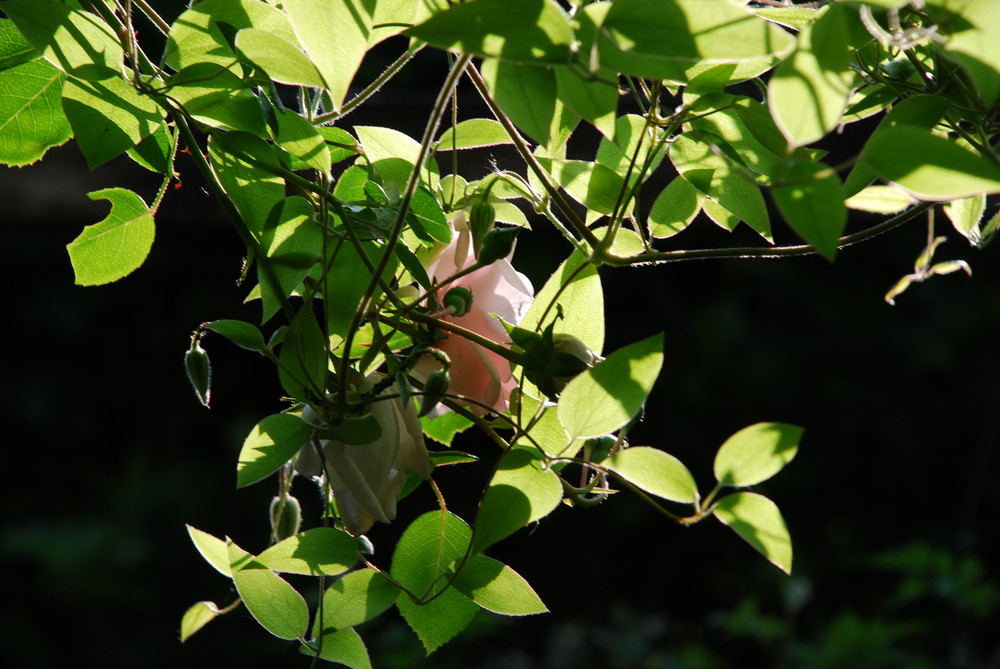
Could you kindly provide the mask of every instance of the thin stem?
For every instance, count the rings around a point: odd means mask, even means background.
[[[347,115],[374,94],[421,50],[426,44],[421,44],[412,46],[395,61],[370,84],[353,98],[342,106],[340,110],[318,115],[310,119],[313,123],[330,124]]]

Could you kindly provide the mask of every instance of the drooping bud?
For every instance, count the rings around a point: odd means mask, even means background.
[[[192,335],[190,349],[185,353],[184,360],[186,373],[194,389],[199,400],[205,407],[209,407],[210,403],[211,366],[207,353],[200,345],[201,332],[197,332]]]
[[[608,457],[618,441],[610,435],[603,435],[603,436],[592,438],[587,440],[584,446],[587,459],[591,462],[596,463],[600,463]]]
[[[487,234],[494,229],[496,215],[495,208],[485,197],[472,207],[469,215],[468,224],[472,234],[472,241],[474,253],[477,258],[479,257]]]
[[[452,315],[457,317],[466,315],[471,310],[473,303],[473,295],[469,289],[461,286],[457,286],[450,289],[445,295],[442,301],[443,306],[447,309],[450,309]]]
[[[296,498],[287,494],[283,496],[275,496],[270,503],[270,522],[276,540],[280,541],[298,533],[301,523],[301,509],[300,504]]]
[[[555,333],[553,337],[553,355],[550,363],[551,379],[554,390],[558,393],[562,391],[571,379],[589,367],[593,366],[599,359],[581,340],[571,334],[563,333]]]
[[[484,266],[489,265],[498,260],[507,258],[513,250],[516,237],[521,229],[517,227],[506,227],[502,228],[493,228],[484,236],[482,248],[478,257],[478,263]]]
[[[447,391],[450,384],[450,378],[446,370],[437,370],[429,375],[425,383],[424,388],[423,399],[418,417],[422,417],[428,414],[440,401],[442,397]]]

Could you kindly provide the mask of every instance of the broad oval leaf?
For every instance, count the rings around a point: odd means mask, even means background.
[[[886,130],[879,130],[869,141],[864,150],[863,159],[878,176],[897,185],[923,200],[940,201],[968,197],[981,193],[1000,193],[1000,169],[987,159],[964,148],[955,143],[921,128],[900,125]]]
[[[505,60],[538,63],[565,63],[570,57],[573,35],[568,16],[555,0],[474,0],[468,3],[453,5],[448,9],[434,15],[426,21],[406,31],[406,34],[444,49],[458,50],[486,57],[497,57]]]
[[[451,563],[461,558],[468,547],[472,532],[468,525],[459,517],[449,512],[443,510],[427,512],[415,519],[405,530],[396,545],[392,558],[391,575],[418,596],[424,596],[428,588],[437,582],[439,577]]]
[[[307,441],[314,429],[298,417],[293,415],[280,413],[269,416],[256,425],[245,440],[238,459],[237,470],[237,487],[243,487],[259,481],[273,473],[291,459]]]
[[[89,193],[88,197],[93,200],[108,200],[112,206],[111,212],[103,221],[86,227],[67,247],[75,275],[75,284],[85,286],[102,285],[116,281],[126,276],[142,265],[150,251],[155,233],[153,213],[136,193],[122,188],[110,188]]]
[[[794,458],[803,432],[802,428],[784,423],[764,422],[746,427],[732,435],[718,450],[714,464],[714,472],[719,484],[733,486],[750,486],[770,478]]]
[[[257,561],[266,567],[278,572],[312,575],[340,575],[355,565],[359,558],[357,543],[354,537],[338,529],[326,527],[318,527],[287,538],[272,546],[257,556]]]
[[[324,631],[351,627],[373,619],[392,606],[401,593],[398,586],[372,568],[366,568],[350,572],[331,584],[323,595],[323,619]]]
[[[225,337],[242,348],[253,351],[262,351],[267,348],[260,330],[252,324],[240,320],[223,319],[206,323],[204,327]]]
[[[513,143],[506,131],[500,123],[492,119],[478,118],[465,120],[450,128],[443,133],[437,142],[436,147],[438,151],[444,151],[486,147],[502,144]]]
[[[784,520],[777,506],[769,499],[759,494],[747,492],[740,492],[723,497],[716,505],[713,512],[716,518],[733,530],[772,563],[787,574],[791,574],[792,562],[792,549],[790,537]]]
[[[324,87],[324,80],[310,59],[297,45],[266,30],[250,28],[240,31],[236,36],[235,45],[239,52],[248,60],[262,69],[274,81],[286,84],[319,88]]]
[[[699,497],[696,484],[688,469],[675,457],[661,450],[649,447],[638,446],[625,449],[612,455],[601,463],[622,479],[648,493],[673,501],[689,503],[695,503]]]
[[[472,553],[479,553],[494,543],[510,535],[522,527],[549,514],[558,504],[562,497],[562,487],[556,474],[548,468],[542,468],[542,464],[532,451],[525,448],[513,448],[503,455],[477,514],[472,542]]]
[[[546,613],[548,609],[528,582],[519,574],[508,566],[494,559],[478,554],[467,562],[458,574],[453,584],[456,590],[466,595],[482,608],[501,615],[518,616]]]
[[[589,438],[603,435],[622,427],[641,409],[659,374],[662,364],[663,337],[662,333],[620,349],[595,366],[584,371],[569,382],[559,398],[558,415],[560,422],[571,437]]]
[[[190,525],[186,525],[188,533],[195,547],[209,565],[225,576],[232,577],[230,561],[226,542],[206,532],[200,530]]]
[[[237,591],[253,617],[269,632],[275,636],[285,639],[294,639],[303,638],[307,631],[309,619],[308,607],[302,596],[288,583],[271,570],[264,568],[247,553],[230,541],[228,546],[234,581]]]

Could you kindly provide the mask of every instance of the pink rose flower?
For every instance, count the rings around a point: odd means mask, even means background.
[[[442,320],[453,323],[501,345],[510,343],[505,329],[493,314],[512,324],[518,325],[533,302],[533,289],[528,279],[513,268],[507,257],[442,286],[438,293],[440,298],[452,287],[465,287],[473,294],[472,310],[461,316],[443,315]],[[517,385],[507,359],[457,334],[446,333],[446,337],[437,343],[437,347],[448,355],[451,362],[449,393],[465,396],[482,404],[470,404],[470,410],[479,415],[490,413],[489,406],[495,414],[508,411],[510,394]],[[454,221],[456,230],[451,243],[441,249],[427,265],[426,270],[432,281],[444,279],[475,263],[471,237],[464,215],[459,214]],[[429,355],[417,365],[416,372],[425,377],[441,365]],[[434,411],[444,412],[441,404]]]

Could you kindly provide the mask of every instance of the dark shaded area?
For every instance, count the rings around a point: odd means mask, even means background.
[[[419,643],[394,613],[361,629],[377,667],[997,667],[1000,661],[994,621],[998,603],[998,438],[1000,289],[996,247],[975,252],[957,237],[938,251],[941,258],[965,257],[975,269],[972,280],[955,275],[914,286],[891,309],[881,296],[910,266],[926,241],[925,225],[916,223],[847,251],[833,265],[817,257],[782,260],[714,260],[602,273],[607,293],[608,351],[661,331],[666,334],[665,366],[632,442],[665,449],[684,461],[707,493],[715,450],[734,431],[761,420],[785,421],[807,428],[799,454],[783,473],[755,489],[778,502],[796,545],[793,577],[785,577],[718,522],[681,529],[625,493],[592,510],[561,507],[531,531],[522,531],[488,551],[526,576],[553,613],[524,620],[481,614],[470,630],[423,662]],[[152,256],[136,274],[108,287],[76,288],[64,247],[86,225],[104,218],[107,205],[86,200],[85,192],[129,183],[149,200],[158,179],[121,159],[90,173],[76,148],[67,145],[33,168],[0,171],[8,312],[3,398],[9,413],[3,530],[0,545],[8,596],[0,621],[5,637],[0,656],[6,667],[52,667],[94,661],[103,667],[308,666],[290,643],[273,639],[242,610],[213,623],[183,646],[176,641],[180,614],[199,598],[225,605],[235,596],[227,581],[203,562],[186,537],[185,522],[254,550],[265,547],[271,481],[236,492],[235,460],[243,439],[258,420],[277,410],[280,391],[272,365],[216,336],[205,339],[215,370],[211,412],[196,401],[181,364],[190,332],[202,321],[226,318],[256,319],[260,307],[241,305],[246,290],[235,286],[244,251],[189,164],[180,164],[183,186],[169,194],[160,213]],[[414,83],[376,96],[366,116],[349,116],[348,124],[385,124],[418,136],[434,93]],[[523,235],[515,262],[539,287],[570,248],[540,221],[536,231]],[[445,468],[438,477],[455,513],[470,519],[488,464]],[[385,552],[408,521],[436,505],[425,487],[401,504],[399,521],[371,531],[375,548]],[[678,248],[756,243],[753,232],[725,233],[701,221],[675,239]],[[488,171],[484,160],[497,152],[461,153],[459,169],[472,180]],[[496,447],[471,435],[455,445],[492,458]],[[316,508],[315,494],[305,484],[296,489],[308,513]]]

